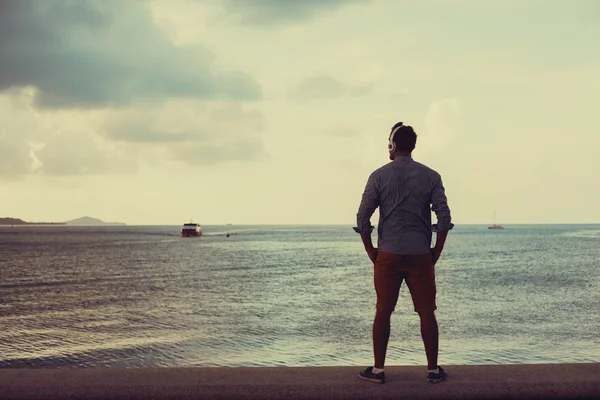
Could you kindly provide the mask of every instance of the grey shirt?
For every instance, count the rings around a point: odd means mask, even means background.
[[[360,233],[366,230],[372,229],[370,219],[375,210],[378,206],[380,210],[380,217],[378,227],[378,250],[391,253],[407,255],[414,254],[425,254],[431,252],[432,231],[447,231],[453,228],[452,220],[440,174],[428,167],[415,161],[410,157],[405,156],[396,158],[391,162],[378,169],[371,174],[368,180],[357,215],[357,226],[354,231]],[[431,211],[436,213],[437,225],[431,225]]]

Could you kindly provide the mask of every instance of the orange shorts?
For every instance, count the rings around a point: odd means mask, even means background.
[[[415,312],[436,311],[436,289],[433,259],[431,254],[401,255],[379,251],[377,256],[374,268],[374,282],[377,295],[377,309],[382,311],[393,312],[397,302],[402,281],[405,279],[411,295]]]

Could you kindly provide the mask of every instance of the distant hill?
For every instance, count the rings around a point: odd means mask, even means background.
[[[9,217],[2,217],[4,218],[0,218],[0,225],[54,225],[64,225],[64,223],[42,222],[31,222],[23,221],[22,219]]]
[[[12,218],[8,217],[6,218],[0,218],[0,225],[24,225],[29,223],[17,218]]]
[[[66,221],[65,224],[68,225],[92,225],[96,226],[101,225],[126,225],[125,223],[115,222],[105,222],[99,219],[85,216],[85,217],[78,218],[70,221]]]
[[[88,217],[87,216],[64,222],[28,222],[18,218],[6,217],[0,217],[0,225],[65,225],[89,226],[110,225],[126,225],[125,223],[115,222],[105,222],[99,219]]]

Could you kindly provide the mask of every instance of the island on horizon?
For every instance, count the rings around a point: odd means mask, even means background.
[[[115,226],[115,225],[122,226],[126,225],[125,223],[117,222],[106,222],[99,219],[86,216],[72,220],[63,222],[28,222],[23,220],[19,218],[15,218],[9,217],[0,218],[0,225],[9,225],[13,226],[18,225],[56,225],[79,226],[102,226],[106,225]]]
[[[0,217],[0,225],[12,225],[10,226],[17,225],[65,225],[65,223],[63,222],[28,222],[23,220],[19,218],[7,217]]]
[[[107,225],[118,225],[123,226],[127,224],[120,222],[106,222],[99,219],[86,216],[83,217],[79,218],[65,222],[66,225],[79,225],[77,226],[86,225],[92,226]]]

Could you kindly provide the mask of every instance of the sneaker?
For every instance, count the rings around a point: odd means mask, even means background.
[[[385,373],[381,372],[377,374],[373,373],[373,367],[368,367],[363,371],[359,373],[358,377],[361,379],[369,381],[369,382],[381,384],[385,383]]]
[[[431,383],[437,383],[442,381],[446,379],[447,378],[447,374],[445,372],[442,367],[438,366],[439,370],[439,372],[438,373],[430,372],[429,373],[427,377],[428,382]]]

